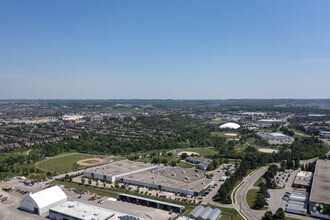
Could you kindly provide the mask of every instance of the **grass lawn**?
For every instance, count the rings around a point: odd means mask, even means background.
[[[252,137],[248,138],[246,141],[249,145],[253,146],[257,146],[256,145],[255,141],[256,143],[256,138]]]
[[[185,216],[189,216],[187,215],[195,208],[193,207],[186,207],[186,211],[181,215]]]
[[[204,148],[191,148],[177,149],[177,153],[184,151],[194,152],[198,153],[201,157],[212,156],[213,156],[213,155],[218,153],[219,152],[212,147],[206,147]]]
[[[223,121],[216,120],[213,120],[209,121],[209,124],[216,124],[216,125],[224,123]]]
[[[250,189],[247,194],[246,199],[247,202],[250,207],[251,208],[254,204],[254,202],[256,199],[259,189]]]
[[[247,202],[250,207],[251,208],[257,210],[267,210],[268,208],[269,207],[264,207],[259,209],[255,209],[254,206],[253,208],[254,202],[256,199],[257,198],[259,189],[250,189],[247,194],[246,198]]]
[[[91,158],[92,156],[84,154],[77,153],[73,153],[71,154],[67,154],[62,156],[56,157],[54,157],[41,161],[35,165],[37,166],[35,167],[50,171],[59,173],[63,173],[83,168],[85,166],[75,166],[74,164],[78,161],[84,159]]]
[[[232,214],[234,215],[229,215],[223,214],[221,215],[220,220],[243,220],[242,216],[234,209],[232,208],[220,208],[221,211],[227,213]]]
[[[261,181],[261,179],[264,177],[262,176],[264,175],[260,176],[254,184],[253,186],[258,187],[259,187],[259,185]]]

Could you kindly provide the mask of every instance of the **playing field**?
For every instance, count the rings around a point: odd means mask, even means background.
[[[60,156],[54,157],[41,161],[40,162],[36,164],[36,167],[44,170],[49,171],[60,173],[64,173],[68,171],[72,171],[83,168],[85,166],[79,166],[75,165],[76,162],[83,159],[92,158],[92,156],[91,155],[76,153],[72,153],[74,154],[68,154]]]
[[[218,153],[214,148],[210,147],[207,147],[203,148],[192,148],[178,149],[176,150],[178,154],[183,151],[194,152],[198,153],[200,157],[211,156],[209,155],[213,156],[213,155]]]

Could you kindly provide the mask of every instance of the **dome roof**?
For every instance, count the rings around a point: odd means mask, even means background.
[[[239,124],[230,122],[231,123],[226,123],[218,127],[224,129],[225,128],[232,129],[236,129],[240,128],[240,125]]]

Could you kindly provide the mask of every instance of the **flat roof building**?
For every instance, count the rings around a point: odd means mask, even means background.
[[[49,219],[64,220],[118,220],[124,219],[135,220],[145,220],[142,218],[133,216],[103,208],[76,201],[68,201],[55,207],[49,210]]]
[[[259,132],[255,134],[257,135],[256,136],[262,139],[267,141],[268,143],[273,144],[291,144],[294,140],[293,138],[288,136],[281,133],[275,132],[272,133],[268,132]]]
[[[329,210],[330,210],[330,161],[328,160],[324,160],[318,159],[316,163],[315,170],[313,178],[312,186],[309,201],[309,211],[313,217],[324,218],[330,219],[330,213],[324,213]]]
[[[198,157],[189,157],[185,160],[188,162],[196,164],[196,167],[199,169],[206,170],[209,164],[213,162],[213,160],[208,158]]]
[[[312,172],[303,171],[299,171],[296,176],[293,183],[293,186],[299,188],[304,188],[309,189],[311,184],[312,176]]]
[[[103,180],[105,177],[107,181],[111,182],[115,182],[116,178],[123,176],[140,172],[158,167],[149,163],[138,162],[134,162],[129,160],[122,160],[116,162],[107,164],[100,166],[90,168],[84,171],[84,176],[89,177],[93,177],[91,178],[96,179]]]
[[[172,167],[161,165],[153,165],[149,163],[134,162],[132,161],[124,160],[85,170],[84,176],[102,180],[105,179],[112,182],[121,181],[126,184],[130,184],[177,193],[181,193],[187,195],[197,195],[207,188],[214,184],[213,180],[206,177],[206,171],[193,168]]]

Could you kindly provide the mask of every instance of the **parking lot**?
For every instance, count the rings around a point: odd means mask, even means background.
[[[0,182],[0,195],[2,195],[2,198],[7,197],[6,201],[0,203],[0,219],[8,220],[27,219],[25,220],[40,219],[44,219],[48,215],[40,216],[23,211],[18,209],[21,200],[24,196],[28,195],[27,192],[37,192],[48,186],[48,183],[46,182],[37,183],[31,186],[25,184],[16,179],[5,182]],[[139,217],[147,219],[167,219],[170,217],[174,217],[177,215],[175,214],[170,215],[169,212],[158,209],[136,205],[130,203],[126,203],[115,200],[117,199],[101,196],[95,196],[95,194],[91,193],[84,192],[83,195],[78,194],[70,188],[65,188],[63,189],[67,196],[69,201],[78,201],[89,204],[109,209],[115,211],[125,213]],[[1,189],[6,186],[10,186],[12,188],[9,192]],[[92,197],[97,199],[91,199]]]
[[[279,188],[277,189],[269,189],[270,198],[268,200],[269,206],[269,210],[273,212],[274,213],[279,208],[283,208],[285,211],[285,207],[288,201],[283,199],[283,196],[284,198],[286,192],[292,193],[293,189],[292,185],[295,177],[298,171],[290,170],[285,170],[284,172],[280,171],[279,170],[274,178],[274,179],[277,184]]]

